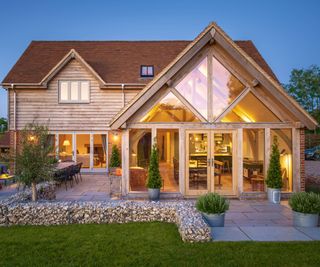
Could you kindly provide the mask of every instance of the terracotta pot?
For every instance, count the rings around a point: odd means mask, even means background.
[[[120,168],[116,168],[115,175],[118,176],[122,176],[122,169]]]

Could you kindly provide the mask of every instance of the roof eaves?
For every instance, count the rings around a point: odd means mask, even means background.
[[[170,63],[152,80],[144,87],[144,89],[139,92],[122,110],[120,110],[110,123],[110,127],[126,112],[127,112],[130,107],[139,99],[144,95],[146,91],[147,91],[162,77],[187,53],[201,38],[213,28],[214,23],[210,23],[199,35],[178,54],[174,60]],[[212,35],[214,34],[213,32]]]

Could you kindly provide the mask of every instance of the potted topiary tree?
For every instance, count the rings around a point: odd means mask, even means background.
[[[229,208],[229,202],[223,197],[216,193],[209,193],[202,196],[201,196],[197,199],[196,206],[197,210],[201,212],[205,220],[211,228],[212,227],[222,227],[224,226],[225,218],[225,213]]]
[[[303,227],[317,227],[319,218],[320,210],[320,195],[312,192],[309,193],[305,192],[299,192],[293,194],[289,200],[289,204],[293,211],[293,222],[294,226]]]
[[[272,150],[270,158],[269,169],[268,167],[266,183],[268,188],[268,200],[272,203],[279,204],[281,199],[281,189],[283,184],[282,179],[281,173],[280,156],[278,145],[277,137],[275,136],[273,141]]]
[[[112,146],[112,151],[109,166],[109,170],[110,174],[114,174],[118,176],[121,175],[121,171],[120,166],[121,166],[120,153],[118,147],[115,145]]]
[[[152,148],[148,173],[148,176],[146,185],[148,189],[149,197],[150,200],[155,201],[159,200],[160,196],[160,189],[162,186],[162,181],[159,169],[159,158],[158,149],[156,144],[154,144]]]

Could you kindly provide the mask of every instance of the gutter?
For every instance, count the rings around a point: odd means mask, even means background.
[[[125,106],[125,91],[124,93],[125,84],[121,84],[122,93],[122,97],[123,107]]]

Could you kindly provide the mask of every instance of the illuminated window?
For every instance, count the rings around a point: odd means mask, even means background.
[[[170,92],[144,116],[141,120],[141,122],[197,122],[201,121],[182,103],[172,92]]]
[[[217,60],[213,56],[212,61],[212,69],[213,67],[212,76],[212,86],[213,90],[212,95],[213,115],[213,119],[217,118],[246,87],[233,75]]]
[[[204,58],[198,66],[193,69],[176,87],[176,88],[186,100],[193,105],[198,112],[205,118],[207,118],[207,105],[208,107],[207,100],[207,58]]]
[[[279,150],[280,154],[281,174],[283,183],[282,191],[292,191],[292,186],[293,188],[292,181],[292,130],[290,129],[271,129],[271,135],[270,150],[272,150],[272,143],[274,139],[274,137],[277,137],[278,145]]]
[[[250,92],[220,121],[222,122],[243,122],[247,123],[262,122],[280,122],[279,118],[273,113],[257,98]]]

